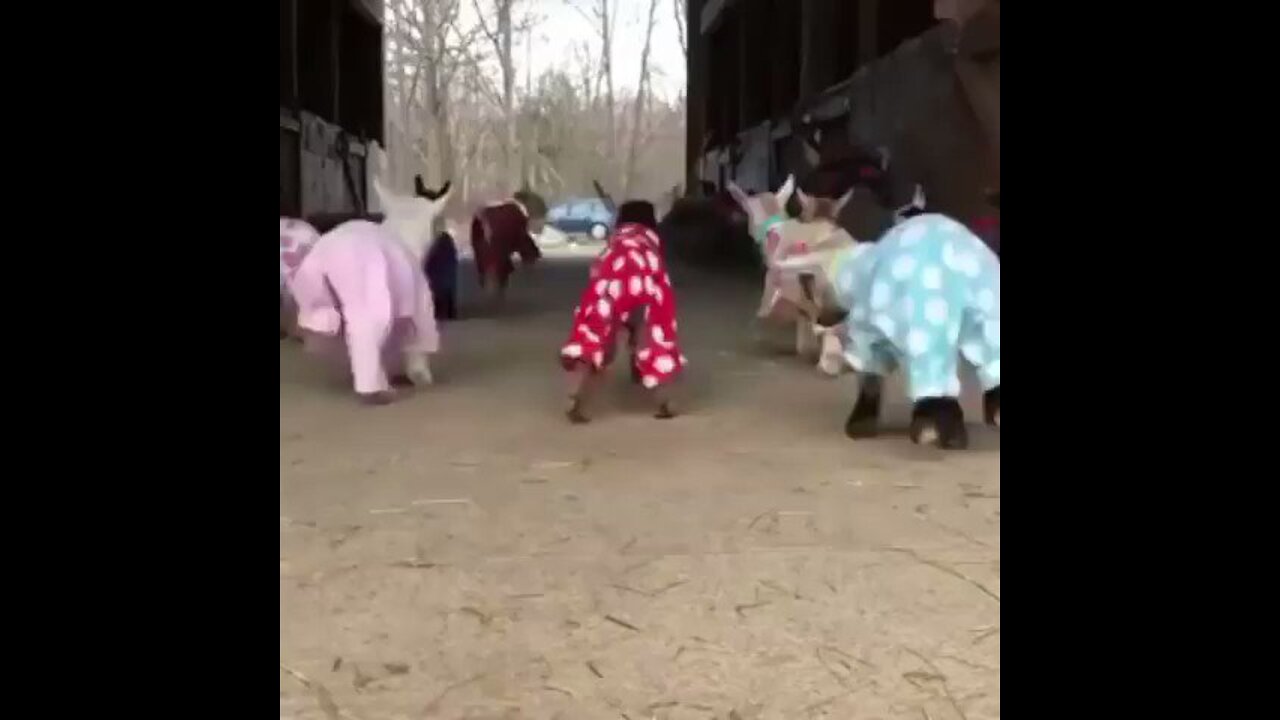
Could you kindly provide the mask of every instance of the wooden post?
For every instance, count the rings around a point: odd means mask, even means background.
[[[993,154],[993,168],[998,182],[1000,150],[1000,107],[999,42],[1000,22],[999,5],[994,3],[984,6],[966,18],[960,28],[961,33],[958,51],[954,59],[955,69],[960,85],[982,129]]]
[[[879,0],[861,0],[858,9],[858,31],[860,52],[858,62],[859,66],[872,61],[879,56],[878,39],[878,10]]]
[[[686,100],[687,116],[685,194],[691,194],[701,181],[702,147],[706,131],[706,109],[708,100],[707,85],[707,54],[705,45],[708,39],[701,31],[701,15],[705,0],[689,0],[687,7],[686,29],[687,35],[687,85]]]
[[[777,109],[779,105],[780,89],[779,85],[788,80],[781,73],[785,48],[771,43],[765,66],[768,70],[769,79],[766,96],[766,119],[770,124],[770,129],[778,113]],[[778,7],[775,2],[766,2],[762,11],[762,16],[766,18],[766,22],[771,21],[777,15]]]
[[[292,105],[293,117],[297,125],[297,151],[295,160],[296,168],[295,207],[300,217],[303,213],[302,200],[304,180],[303,175],[303,129],[301,109],[299,56],[298,43],[298,5],[301,0],[291,0],[290,6],[291,26],[290,30],[292,59],[292,92],[293,96]]]
[[[343,120],[340,116],[340,28],[341,30],[343,0],[329,0],[330,12],[330,66],[332,73],[333,102],[332,107],[332,122],[340,127],[343,125]]]
[[[720,98],[721,108],[717,130],[717,139],[723,148],[727,148],[735,133],[735,115],[738,108],[731,104],[732,94],[728,92],[722,92],[717,96]],[[731,37],[722,46],[726,54],[734,52],[735,46]],[[736,76],[717,78],[722,83],[740,83],[740,78]],[[727,21],[715,32],[728,33],[732,30]],[[732,68],[733,64],[721,64],[721,73]]]
[[[806,100],[818,91],[817,84],[816,64],[819,59],[815,56],[816,46],[816,38],[815,34],[817,13],[821,0],[801,0],[800,7],[800,59],[799,98],[802,102]]]
[[[738,93],[737,123],[735,129],[735,135],[745,129],[747,125],[751,106],[751,98],[750,94],[755,88],[748,75],[748,61],[750,50],[748,46],[751,26],[754,19],[750,10],[753,4],[743,3],[737,7],[736,35],[738,55],[737,62],[737,77],[733,80],[737,83]]]
[[[292,105],[296,115],[300,102],[300,90],[298,56],[298,0],[291,0],[290,5],[291,71]]]

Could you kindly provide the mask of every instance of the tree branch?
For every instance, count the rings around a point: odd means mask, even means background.
[[[688,54],[688,48],[686,38],[686,23],[688,11],[687,6],[687,0],[673,0],[673,8],[679,43],[687,62]]]
[[[484,18],[484,13],[479,4],[479,0],[472,0],[472,4],[477,14],[477,21],[480,28],[490,41],[496,50],[500,52],[501,46],[501,42],[495,33],[489,30]]]

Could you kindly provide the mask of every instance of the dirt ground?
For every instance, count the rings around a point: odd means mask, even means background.
[[[359,407],[343,384],[291,343],[281,343],[280,694],[282,719],[757,719],[974,720],[999,718],[999,433],[983,427],[973,376],[964,377],[972,448],[952,453],[913,447],[905,436],[908,413],[900,385],[891,383],[886,408],[887,437],[862,443],[845,439],[841,429],[856,392],[856,378],[826,379],[813,367],[769,349],[751,323],[759,287],[749,279],[728,279],[672,268],[680,304],[681,338],[691,364],[679,393],[681,417],[659,422],[617,366],[588,426],[572,427],[563,419],[565,383],[555,357],[585,275],[585,260],[560,257],[516,278],[507,314],[476,318],[474,298],[462,297],[465,321],[444,326],[444,352],[433,362],[438,384],[388,408]],[[473,286],[473,267],[463,266],[464,285]]]

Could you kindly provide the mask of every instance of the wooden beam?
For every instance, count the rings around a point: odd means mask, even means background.
[[[368,20],[377,24],[381,27],[383,22],[382,16],[384,11],[383,3],[378,0],[348,0],[351,6],[355,9]]]
[[[818,90],[817,85],[815,47],[816,43],[815,30],[815,20],[820,0],[801,0],[799,10],[801,15],[800,24],[800,56],[799,97],[802,102]]]
[[[749,47],[750,28],[754,18],[749,5],[743,5],[739,10],[735,27],[738,56],[737,61],[737,77],[733,79],[737,84],[738,94],[737,122],[734,129],[735,133],[741,132],[749,121],[750,97],[753,87],[748,74],[748,60],[751,51]]]
[[[697,26],[702,34],[706,34],[714,30],[724,18],[724,13],[738,1],[736,0],[706,0],[704,7],[698,15],[699,22]],[[694,25],[691,23],[686,26],[693,29]],[[690,19],[696,17],[691,14]]]
[[[717,140],[722,147],[730,141],[734,133],[734,116],[736,108],[730,104],[731,96],[729,92],[722,91],[717,93],[717,97],[720,102],[720,109],[717,127]],[[736,77],[717,78],[721,83],[738,82]],[[733,51],[733,43],[726,42],[727,49],[726,54]],[[728,67],[721,63],[721,72],[727,73]],[[717,32],[726,32],[726,28],[722,27]]]
[[[767,64],[769,79],[768,85],[767,114],[768,119],[773,120],[783,117],[789,112],[786,101],[787,94],[798,80],[798,76],[791,76],[788,70],[795,71],[792,67],[790,53],[798,41],[797,37],[784,41],[780,40],[775,43],[771,43],[768,52]],[[772,0],[764,6],[762,12],[768,23],[782,13],[795,13],[794,0]]]
[[[878,41],[878,20],[879,0],[860,0],[858,10],[859,66],[875,60],[879,56]]]
[[[332,106],[332,122],[341,127],[343,120],[340,116],[340,80],[341,76],[340,67],[340,35],[342,19],[343,0],[328,0],[330,11],[330,53],[332,76],[333,99]]]
[[[1000,3],[991,3],[976,10],[964,19],[960,26],[959,55],[980,62],[985,62],[999,57],[1000,49]]]
[[[690,32],[687,38],[687,73],[686,111],[687,115],[685,193],[693,194],[697,183],[701,181],[702,147],[705,135],[708,97],[707,89],[707,36]],[[693,28],[695,20],[700,18],[706,0],[689,0],[687,7],[686,28]]]
[[[291,0],[291,9],[292,83],[293,92],[292,111],[298,134],[297,151],[294,161],[296,169],[295,175],[297,180],[293,200],[298,213],[302,214],[302,198],[304,181],[303,138],[301,114],[299,52],[298,43],[299,3],[303,0]]]

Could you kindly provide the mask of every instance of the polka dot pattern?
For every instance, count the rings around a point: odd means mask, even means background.
[[[611,362],[620,330],[634,327],[636,349],[633,361],[645,387],[654,388],[674,378],[687,361],[679,349],[673,292],[662,256],[660,240],[655,233],[637,225],[625,224],[617,231],[591,269],[592,278],[583,293],[569,339],[561,349],[562,365],[572,370],[574,362],[586,357],[599,370]]]
[[[917,261],[912,255],[901,255],[893,261],[891,268],[891,273],[894,280],[901,281],[907,280],[915,271],[917,265]]]
[[[942,269],[936,265],[928,265],[921,271],[921,287],[926,290],[935,291],[942,289]]]
[[[900,226],[899,237],[902,244],[909,246],[914,245],[924,238],[927,233],[927,228],[920,223],[908,222]]]
[[[990,288],[981,288],[976,295],[976,303],[979,309],[985,314],[995,311],[995,292]]]
[[[925,354],[929,349],[931,345],[931,336],[925,331],[918,328],[913,328],[908,332],[906,341],[908,353],[913,357],[917,357]]]
[[[873,310],[878,310],[887,307],[892,298],[892,290],[890,284],[884,281],[877,280],[873,284],[870,299],[870,305]]]
[[[878,242],[838,256],[831,270],[835,289],[842,305],[849,309],[844,332],[844,352],[849,365],[859,371],[880,374],[900,364],[909,377],[908,388],[911,397],[956,396],[960,391],[958,365],[961,354],[976,367],[985,389],[999,384],[1000,354],[999,261],[986,245],[961,223],[941,215],[927,213],[902,221]]]
[[[924,315],[926,321],[933,325],[940,326],[944,326],[949,319],[950,307],[946,300],[939,296],[928,298],[925,304]]]

